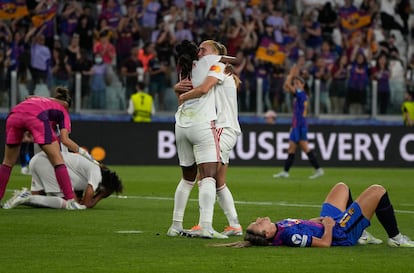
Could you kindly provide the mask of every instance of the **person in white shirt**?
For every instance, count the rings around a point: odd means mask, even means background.
[[[226,73],[222,84],[218,84],[215,89],[216,103],[218,118],[216,122],[216,126],[219,137],[221,160],[217,176],[217,200],[220,206],[223,210],[228,220],[229,224],[222,233],[227,236],[239,236],[243,235],[242,228],[239,222],[237,212],[234,204],[234,200],[231,192],[227,186],[226,181],[226,175],[229,164],[229,156],[236,144],[239,135],[241,135],[241,130],[238,117],[237,89],[240,83],[240,80],[231,70],[230,73]],[[218,54],[223,55],[227,55],[227,48],[222,44],[214,41],[210,41],[211,43],[215,43],[219,49]]]
[[[76,153],[64,152],[62,155],[68,170],[73,189],[77,193],[81,193],[80,200],[80,204],[84,205],[88,208],[93,208],[98,202],[114,193],[120,194],[123,189],[123,184],[117,174],[103,165],[99,165]],[[21,191],[17,191],[12,198],[7,201],[4,208],[11,209],[19,205],[27,205],[37,207],[44,207],[60,209],[71,209],[69,203],[64,198],[56,179],[52,166],[44,152],[39,152],[30,160],[29,167],[32,173],[32,179],[30,192],[25,188]]]
[[[176,47],[179,56],[178,65],[181,69],[179,76],[181,80],[178,84],[186,85],[184,89],[176,88],[175,90],[179,99],[179,106],[175,116],[176,120],[175,129],[177,150],[179,161],[182,171],[182,177],[177,187],[174,201],[173,224],[167,232],[168,236],[178,236],[183,230],[183,218],[188,196],[197,178],[197,169],[199,172],[198,176],[199,182],[200,236],[208,238],[226,238],[228,237],[215,231],[212,226],[214,207],[216,195],[216,178],[218,166],[220,159],[220,149],[215,124],[217,119],[215,95],[212,91],[217,83],[223,81],[225,77],[224,71],[225,67],[224,63],[217,62],[216,58],[209,58],[209,54],[213,49],[206,42],[201,43],[199,48],[194,44],[188,41],[184,41]],[[187,87],[194,87],[187,93],[191,94],[195,92],[203,95],[188,99],[185,93],[180,94],[180,92],[187,92]]]
[[[213,90],[215,97],[215,103],[217,115],[216,126],[216,131],[219,139],[220,149],[220,164],[216,179],[216,186],[218,201],[224,212],[228,220],[229,224],[222,233],[222,235],[229,236],[239,236],[243,234],[242,229],[239,223],[236,209],[235,208],[233,197],[225,182],[227,168],[229,161],[229,155],[236,143],[237,137],[241,132],[240,126],[238,122],[237,91],[236,82],[231,73],[225,75],[223,81],[215,84]],[[172,225],[167,233],[170,236],[177,236],[178,232],[181,228],[185,207],[188,197],[193,185],[189,184],[183,184],[177,187],[173,221]],[[201,45],[201,50],[204,54],[200,60],[212,60],[212,63],[220,61],[223,57],[217,54],[225,55],[227,51],[223,45],[211,40],[206,40]],[[185,101],[197,98],[203,95],[202,89],[192,89],[191,82],[185,80],[176,85],[176,89],[181,87],[183,92],[188,91],[184,94],[180,95],[180,99]],[[193,227],[189,232],[193,236],[198,237],[203,235],[202,230],[201,218],[199,224]],[[217,69],[214,64],[210,67],[210,71]],[[210,80],[208,76],[204,83],[208,84]],[[181,85],[185,85],[184,89]],[[240,82],[237,77],[237,82]]]

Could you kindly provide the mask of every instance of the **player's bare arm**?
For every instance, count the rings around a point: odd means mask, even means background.
[[[88,208],[93,208],[98,202],[104,198],[105,198],[111,194],[109,192],[109,194],[105,191],[100,191],[96,193],[94,191],[91,185],[88,185],[86,189],[82,199],[80,202],[80,203],[84,205]]]
[[[315,217],[317,218],[312,218],[308,220],[310,221],[320,223],[322,223],[323,217]]]
[[[221,57],[220,62],[227,64],[238,65],[240,62],[236,57],[224,55],[222,56]]]
[[[289,73],[285,81],[283,86],[284,90],[290,92],[294,93],[296,92],[295,87],[293,83],[293,81],[294,77],[298,75],[298,67],[295,65],[293,65],[289,72]]]
[[[320,238],[316,237],[312,237],[312,247],[330,247],[332,243],[332,231],[335,224],[335,221],[330,217],[323,217],[322,221],[320,222],[323,224],[324,228],[324,233],[322,237]]]
[[[70,151],[74,152],[78,152],[79,150],[79,145],[72,140],[73,139],[70,139],[68,130],[65,128],[61,128],[60,131],[60,135],[62,144],[66,146]]]
[[[181,94],[189,91],[193,88],[191,80],[187,79],[184,79],[174,85],[174,91],[179,94]]]
[[[284,83],[283,88],[285,91],[294,93],[295,91],[294,85],[292,84],[293,76],[294,75],[289,74],[286,79]]]
[[[194,88],[187,92],[180,95],[179,100],[181,103],[187,100],[201,97],[203,95],[209,92],[210,88],[211,89],[217,84],[218,80],[217,78],[212,76],[208,76],[204,82],[199,86],[195,88]]]

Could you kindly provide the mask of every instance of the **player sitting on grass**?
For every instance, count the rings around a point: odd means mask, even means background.
[[[269,217],[258,218],[246,228],[245,241],[226,244],[216,244],[215,246],[247,247],[252,245],[267,246],[315,247],[346,246],[356,245],[363,232],[370,224],[370,220],[375,213],[388,235],[388,245],[392,247],[414,247],[414,241],[412,241],[406,236],[401,234],[398,228],[392,204],[390,202],[386,189],[380,185],[371,185],[353,202],[348,186],[342,182],[335,185],[328,194],[322,206],[320,217],[308,220],[296,219],[286,219],[275,222],[272,222]]]
[[[123,186],[121,181],[117,174],[106,167],[95,163],[78,154],[70,153],[62,153],[67,167],[74,191],[83,193],[80,197],[80,203],[88,208],[92,208],[101,200],[109,196],[114,192],[118,194],[122,192]],[[72,209],[69,202],[64,199],[53,171],[53,168],[44,152],[40,152],[31,159],[29,167],[32,173],[31,192],[24,188],[20,191],[16,191],[12,198],[7,201],[4,206],[5,209],[10,209],[22,204],[36,207],[61,208]]]

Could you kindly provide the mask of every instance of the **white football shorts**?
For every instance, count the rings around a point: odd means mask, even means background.
[[[179,161],[180,166],[187,167],[191,166],[195,163],[198,165],[203,163],[220,162],[220,149],[216,130],[213,123],[207,126],[204,122],[190,127],[185,127],[175,126],[176,144]]]
[[[217,129],[219,140],[220,147],[221,161],[224,164],[229,164],[229,157],[230,153],[233,149],[236,144],[238,138],[237,133],[232,129],[227,127],[225,128],[219,128]]]

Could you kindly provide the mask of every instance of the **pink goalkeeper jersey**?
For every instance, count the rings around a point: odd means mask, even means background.
[[[71,130],[71,123],[69,113],[62,104],[50,98],[40,97],[30,97],[17,105],[13,108],[7,118],[6,125],[6,144],[18,144],[22,142],[23,135],[25,131],[31,132],[35,143],[42,144],[48,144],[58,139],[54,131],[54,127],[57,125],[60,129],[65,128],[70,134]]]

